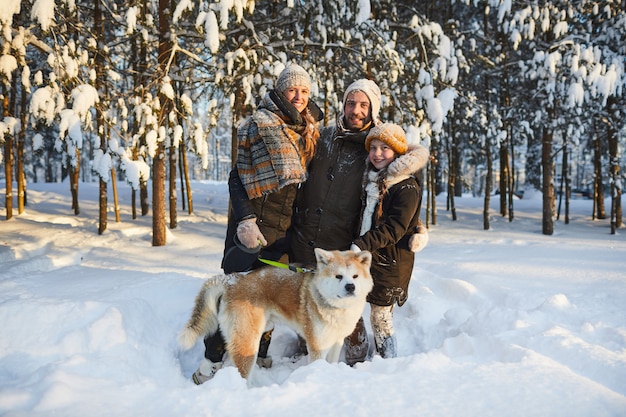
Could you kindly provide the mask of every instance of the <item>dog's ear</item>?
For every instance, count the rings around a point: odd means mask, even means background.
[[[314,251],[316,258],[316,259],[318,263],[328,265],[330,262],[333,256],[332,252],[324,250],[320,248],[315,248]]]
[[[370,252],[368,251],[361,251],[355,254],[355,255],[361,264],[365,265],[366,267],[370,267],[371,265],[372,256]]]

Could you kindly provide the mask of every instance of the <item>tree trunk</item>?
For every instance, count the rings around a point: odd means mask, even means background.
[[[146,216],[149,212],[150,207],[147,181],[140,181],[140,198],[141,212],[142,216]]]
[[[503,217],[507,216],[507,195],[509,191],[508,188],[508,177],[509,173],[508,166],[509,162],[508,153],[508,147],[504,144],[500,143],[500,168],[499,189],[500,213]]]
[[[595,133],[596,135],[594,142],[594,204],[595,208],[594,213],[594,218],[601,219],[606,219],[606,213],[604,203],[603,174],[602,176],[602,147],[599,133],[596,129]]]
[[[617,132],[613,125],[610,121],[608,124],[608,133],[609,167],[609,173],[611,180],[611,215],[610,220],[611,234],[616,234],[617,228],[621,227],[622,223],[622,217],[621,196],[622,194],[620,168],[619,147],[619,140]],[[609,101],[609,108],[613,107],[611,106],[614,99]]]
[[[620,156],[619,133],[615,126],[624,126],[619,124],[622,115],[621,110],[618,106],[617,100],[613,95],[608,99],[608,105],[609,111],[612,116],[613,123],[609,123],[608,137],[610,165],[610,172],[612,180],[612,220],[615,224],[614,228],[619,228],[623,226],[622,207],[622,195],[623,191],[622,184],[622,177],[620,165]]]
[[[113,166],[111,169],[111,175],[112,191],[114,203],[114,209],[115,219],[117,223],[121,222],[120,213],[119,201],[117,187],[117,182],[115,169]]]
[[[18,194],[17,198],[18,210],[18,214],[22,214],[24,211],[26,196],[26,179],[24,171],[24,148],[27,114],[27,91],[22,87],[20,116],[21,128],[18,136],[17,147],[17,163],[16,172],[17,190]]]
[[[95,56],[95,70],[96,74],[95,87],[99,94],[103,91],[103,84],[102,80],[104,71],[104,59],[101,46],[104,40],[104,34],[103,25],[100,7],[100,2],[94,2],[94,31],[100,47],[97,50]],[[99,178],[99,220],[98,233],[103,234],[107,227],[107,183],[104,178]],[[101,111],[96,111],[96,131],[100,138],[100,149],[105,155],[107,151],[107,139],[104,133],[104,116]]]
[[[449,169],[447,193],[447,207],[451,212],[452,220],[455,221],[457,220],[455,205],[455,196],[457,172],[456,168],[457,166],[457,156],[455,150],[453,122],[453,118],[450,118],[450,133],[448,136],[448,152]]]
[[[542,233],[546,235],[552,235],[554,230],[553,225],[553,206],[554,194],[552,156],[552,132],[547,129],[549,128],[544,127],[542,138],[542,179],[543,201],[542,224]]]
[[[514,218],[514,195],[516,188],[514,179],[515,177],[515,159],[514,144],[511,125],[507,121],[507,132],[508,142],[510,145],[510,163],[508,179],[508,202],[509,222],[512,222]]]
[[[436,200],[437,190],[437,175],[436,175],[438,164],[437,156],[438,154],[437,147],[437,143],[435,139],[432,143],[434,147],[434,151],[431,151],[431,159],[430,164],[431,170],[430,174],[431,182],[431,189],[429,192],[431,222],[432,226],[437,224]]]
[[[169,203],[170,225],[170,229],[175,229],[177,226],[177,190],[176,185],[177,157],[177,153],[178,148],[172,143],[169,149]]]
[[[12,187],[13,179],[12,175],[13,171],[13,138],[10,134],[5,136],[4,151],[5,177],[5,196],[6,218],[8,220],[12,218],[13,199],[12,192]],[[9,114],[9,98],[8,89],[3,84],[2,91],[3,97],[1,120]]]
[[[158,145],[153,162],[153,166],[152,170],[153,174],[152,182],[153,220],[152,224],[153,228],[153,235],[152,246],[161,246],[165,245],[166,241],[165,200],[165,191],[166,159],[164,145],[162,140]]]
[[[179,144],[178,151],[178,157],[179,161],[178,166],[179,175],[181,188],[181,201],[182,209],[185,210],[187,206],[187,202],[186,195],[187,188],[185,186],[185,180],[188,179],[183,171],[185,168],[183,162],[185,150],[185,142],[184,140]]]
[[[569,174],[569,160],[568,162],[569,157],[567,144],[565,144],[563,150],[563,162],[562,175],[564,179],[565,187],[565,213],[564,224],[569,224],[569,209],[571,193],[571,190]]]
[[[147,53],[148,49],[147,40],[140,36],[139,53],[139,58],[137,64],[139,76],[138,77],[138,86],[141,90],[143,99],[145,93],[144,89],[147,79]],[[142,216],[146,216],[149,212],[150,207],[149,202],[148,188],[147,179],[145,180],[140,180],[140,190],[139,194],[140,198],[141,214]],[[149,13],[148,4],[148,0],[142,0],[141,3],[142,11],[140,14],[140,21],[142,26],[146,27],[146,18]]]
[[[162,140],[158,142],[157,149],[153,161],[153,188],[153,194],[152,198],[153,202],[153,246],[162,246],[166,244],[165,198],[166,156],[165,141]],[[170,53],[172,52],[170,39],[169,28],[170,11],[168,0],[159,0],[159,33],[158,62],[161,73],[161,80],[167,73],[167,65]],[[160,93],[161,109],[159,116],[159,125],[164,127],[167,133],[168,127],[169,114],[171,107],[171,100],[166,96]]]
[[[75,215],[79,215],[80,213],[78,194],[81,156],[81,151],[78,149],[76,149],[76,157],[77,159],[76,166],[69,165],[69,178],[71,191],[72,203],[72,207]]]
[[[98,234],[103,234],[107,227],[107,184],[101,177],[99,180],[99,221]]]
[[[188,161],[186,157],[186,146],[183,142],[181,145],[181,160],[180,164],[181,164],[186,186],[186,191],[188,212],[189,214],[193,213],[193,203],[192,190],[190,181]]]
[[[483,212],[483,230],[490,230],[490,220],[489,216],[490,206],[490,199],[492,190],[493,172],[493,162],[491,152],[491,144],[488,135],[486,135],[485,144],[486,161],[487,167],[487,172],[485,180],[485,192]]]
[[[594,207],[593,216],[594,219],[606,219],[606,212],[604,206],[604,190],[602,178],[602,143],[600,140],[600,136],[596,129],[596,137],[593,143],[593,167],[594,171],[593,186],[593,203]]]

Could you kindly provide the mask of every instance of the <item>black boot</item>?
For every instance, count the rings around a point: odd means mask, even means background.
[[[272,358],[268,356],[268,351],[271,340],[273,329],[263,332],[260,342],[259,346],[259,350],[257,358],[257,362],[258,366],[266,368],[270,368],[272,364]]]
[[[209,359],[213,363],[222,362],[225,352],[225,341],[219,329],[212,336],[208,336],[204,339],[205,349],[205,358]]]

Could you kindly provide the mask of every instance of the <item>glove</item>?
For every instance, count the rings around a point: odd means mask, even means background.
[[[429,239],[429,235],[425,226],[420,224],[418,228],[416,233],[412,235],[409,239],[408,245],[410,250],[414,253],[420,252],[422,250],[427,246]]]
[[[239,240],[244,246],[250,249],[256,248],[260,245],[262,246],[266,246],[267,242],[256,223],[256,218],[252,218],[241,221],[238,225],[236,232]]]
[[[350,250],[359,253],[357,252],[361,252],[361,250],[358,246],[353,243],[354,244],[351,244]]]

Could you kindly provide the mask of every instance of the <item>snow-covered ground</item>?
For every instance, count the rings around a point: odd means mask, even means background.
[[[592,201],[572,200],[570,225],[557,220],[553,237],[541,235],[541,197],[529,195],[515,202],[515,221],[499,217],[495,198],[489,232],[482,228],[482,200],[469,197],[456,198],[459,220],[453,223],[440,196],[437,225],[431,226],[429,246],[417,256],[408,303],[394,311],[400,357],[384,360],[378,357],[352,368],[344,364],[292,362],[282,357],[293,352],[296,337],[287,328],[276,329],[270,350],[275,362],[271,369],[258,369],[249,388],[234,368],[223,368],[212,381],[197,387],[189,380],[202,355],[201,341],[189,352],[179,352],[175,338],[189,316],[194,298],[205,277],[219,273],[227,208],[227,189],[224,183],[194,183],[194,214],[179,210],[179,227],[169,231],[165,247],[151,247],[151,216],[132,221],[130,215],[128,186],[120,185],[121,223],[110,210],[107,232],[97,235],[97,185],[80,184],[81,215],[72,215],[68,184],[30,184],[27,211],[6,221],[3,207],[0,216],[0,416],[109,416],[391,416],[521,416],[626,416],[626,233],[609,234],[608,220],[591,221]],[[0,182],[0,194],[4,197],[4,184]]]

